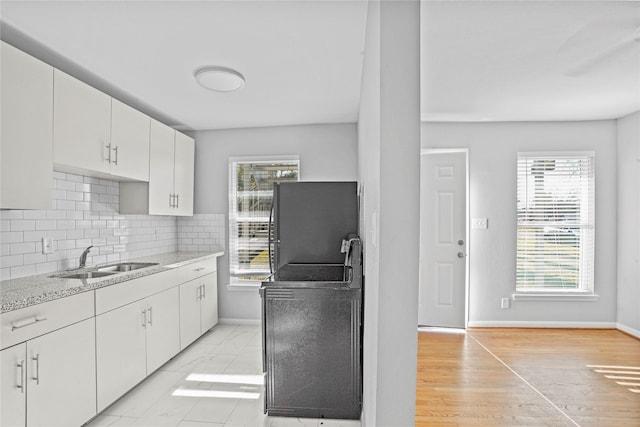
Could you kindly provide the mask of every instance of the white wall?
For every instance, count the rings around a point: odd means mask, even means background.
[[[485,230],[470,230],[470,326],[479,325],[600,326],[615,327],[616,315],[616,204],[616,121],[527,123],[423,123],[422,128],[422,148],[469,148],[470,188],[470,217],[488,217],[489,228]],[[500,299],[511,296],[515,290],[516,260],[516,160],[518,151],[553,151],[592,150],[596,152],[596,215],[595,291],[600,297],[594,302],[512,301],[511,309],[500,310]]]
[[[617,120],[618,166],[618,241],[617,252],[618,256],[617,271],[618,294],[617,319],[619,328],[640,338],[640,187],[640,111]]]
[[[337,125],[314,125],[208,131],[195,132],[196,145],[195,184],[195,200],[194,213],[199,214],[225,214],[226,235],[228,235],[228,188],[229,158],[239,156],[300,155],[300,179],[307,181],[357,181],[357,140],[355,124],[339,124]],[[219,315],[222,320],[241,320],[258,323],[260,316],[260,300],[257,288],[248,290],[231,290],[227,288],[229,276],[228,241],[225,241],[225,256],[220,258],[218,265],[219,301]]]
[[[364,239],[365,255],[365,285],[363,426],[405,426],[414,425],[417,337],[418,251],[419,204],[419,111],[419,24],[420,10],[418,1],[369,1],[358,132],[359,178],[363,189],[361,216],[361,235]]]
[[[380,27],[379,22],[380,4],[376,2],[369,2],[366,30],[366,40],[362,80],[360,107],[358,125],[358,174],[361,187],[360,202],[360,235],[363,241],[364,257],[365,294],[364,315],[363,356],[363,411],[362,422],[364,426],[376,426],[377,372],[378,367],[379,291],[379,278],[377,272],[379,261],[379,251],[372,242],[379,231],[377,218],[379,210],[380,166],[380,128],[376,125],[380,116],[380,39]]]

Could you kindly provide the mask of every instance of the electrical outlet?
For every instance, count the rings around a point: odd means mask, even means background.
[[[502,298],[501,301],[501,309],[508,309],[509,307],[509,298]]]

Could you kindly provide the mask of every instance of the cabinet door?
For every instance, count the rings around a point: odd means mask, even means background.
[[[175,215],[175,208],[170,207],[173,203],[174,185],[174,147],[175,131],[169,127],[152,119],[150,131],[150,158],[149,181],[149,214],[162,215]]]
[[[179,293],[178,286],[157,294],[146,299],[148,310],[146,337],[147,341],[147,374],[150,374],[179,352],[180,346],[179,307],[178,301],[179,297]]]
[[[56,69],[54,73],[54,129],[53,134],[54,148],[53,157],[56,164],[94,171],[108,173],[110,169],[108,144],[109,146],[110,136],[111,98],[107,95],[88,85]]]
[[[194,163],[195,145],[193,139],[176,131],[175,142],[175,164],[174,168],[175,172],[175,192],[177,195],[177,208],[174,215],[189,216],[193,215],[194,168]]]
[[[204,286],[203,296],[201,300],[201,332],[204,333],[210,329],[218,323],[218,308],[217,285],[217,274],[215,272],[200,279]]]
[[[97,391],[98,411],[101,411],[146,377],[146,355],[145,340],[146,318],[143,312],[146,308],[143,302],[135,302],[103,314],[96,317],[96,329]]]
[[[27,342],[28,370],[27,405],[27,425],[48,427],[81,425],[96,415],[95,327],[95,319],[91,318],[37,338]]]
[[[144,181],[149,181],[149,145],[150,117],[124,104],[116,99],[112,99],[111,142],[111,174],[120,177]]]
[[[2,91],[0,113],[1,130],[0,141],[0,209],[51,209],[52,174],[53,82],[53,68],[42,62],[1,41],[0,75]]]
[[[26,358],[26,344],[20,344],[0,351],[0,386],[0,406],[2,409],[0,412],[0,425],[10,427],[25,426],[26,412],[26,370],[28,364]]]
[[[201,321],[200,317],[202,289],[201,287],[202,283],[202,279],[196,279],[180,285],[180,339],[181,349],[185,348],[199,337],[201,333]]]

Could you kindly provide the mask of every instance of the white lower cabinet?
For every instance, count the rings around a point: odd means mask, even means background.
[[[97,393],[98,413],[146,377],[146,356],[145,329],[146,321],[143,316],[143,305],[139,301],[103,314],[96,317],[97,379],[98,388]]]
[[[212,327],[218,323],[216,259],[207,258],[157,273],[74,295],[0,314],[0,327],[2,334],[0,357],[0,427],[57,427],[80,426],[102,411]]]
[[[4,427],[23,426],[63,427],[81,425],[96,415],[95,336],[95,319],[91,318],[0,351],[2,379],[1,414],[0,424]]]
[[[178,353],[180,349],[179,342],[179,308],[177,303],[179,296],[179,292],[177,287],[152,296],[148,298],[146,339],[147,347],[147,374],[150,374]]]
[[[103,410],[134,386],[179,352],[179,317],[177,301],[179,288],[175,287],[96,316],[97,377],[97,392],[98,412]]]
[[[26,371],[27,367],[26,348],[26,342],[0,351],[0,395],[0,425],[10,427],[26,425]]]
[[[193,342],[205,332],[214,326],[218,323],[217,288],[217,276],[215,272],[179,285],[180,286],[180,344],[182,350]]]

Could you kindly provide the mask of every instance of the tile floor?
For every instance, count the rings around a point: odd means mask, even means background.
[[[360,427],[360,421],[346,420],[306,419],[278,417],[268,417],[263,414],[264,396],[262,385],[251,385],[247,378],[262,378],[260,326],[217,325],[199,340],[169,362],[90,422],[85,427],[126,426],[165,427],[287,427],[291,426],[306,427]],[[215,374],[230,375],[245,375],[238,384],[213,382]],[[186,380],[190,374],[206,374],[211,376],[192,380]],[[214,397],[221,392],[230,392],[231,397]],[[253,396],[258,398],[251,399],[239,398],[235,396]],[[194,394],[198,396],[179,396],[175,394]],[[231,377],[223,377],[226,381]]]

